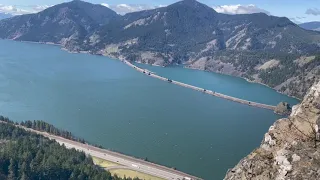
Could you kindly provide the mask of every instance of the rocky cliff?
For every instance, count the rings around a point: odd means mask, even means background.
[[[251,179],[252,180],[271,180],[269,179],[284,180],[288,179],[301,180],[309,179],[311,180],[320,179],[320,147],[319,138],[320,116],[320,81],[312,86],[300,105],[294,106],[291,115],[287,118],[281,119],[275,122],[274,124],[265,135],[260,147],[256,149],[246,157],[240,161],[238,165],[228,171],[225,180]]]

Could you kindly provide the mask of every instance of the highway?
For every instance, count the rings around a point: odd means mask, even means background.
[[[112,168],[113,169],[128,169],[144,173],[158,177],[168,180],[200,180],[202,179],[197,177],[163,166],[159,165],[129,156],[125,155],[115,152],[104,149],[98,148],[97,147],[70,140],[57,136],[52,135],[45,132],[38,131],[18,125],[16,126],[24,129],[44,136],[57,142],[62,145],[65,145],[65,147],[71,149],[73,148],[77,150],[85,153],[88,155],[102,159],[108,161],[119,164],[120,165]],[[0,121],[4,124],[5,122]],[[105,169],[108,170],[108,168]]]
[[[184,87],[192,89],[198,91],[214,96],[225,99],[235,102],[247,105],[270,110],[275,110],[276,106],[269,105],[255,102],[242,99],[226,95],[202,88],[194,86],[177,81],[173,80],[170,80],[170,83],[178,85]],[[139,68],[128,61],[123,59],[119,59],[129,66],[135,69],[140,72],[145,74],[151,77],[159,79],[165,81],[169,82],[168,78],[162,77],[146,69]]]

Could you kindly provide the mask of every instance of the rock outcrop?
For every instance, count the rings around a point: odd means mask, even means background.
[[[291,111],[291,108],[289,104],[285,102],[280,102],[276,107],[274,112],[277,114],[282,115],[290,115]]]
[[[224,180],[243,180],[247,179],[254,180],[268,180],[272,179],[279,180],[284,180],[288,179],[301,180],[309,179],[311,180],[320,179],[320,143],[318,143],[319,138],[320,116],[320,81],[311,87],[301,104],[293,107],[291,115],[287,118],[281,119],[277,121],[271,126],[269,130],[265,135],[260,147],[255,150],[237,164],[234,168],[229,170]]]

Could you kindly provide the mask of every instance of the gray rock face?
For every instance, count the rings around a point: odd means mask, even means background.
[[[274,124],[265,135],[260,147],[255,150],[242,160],[233,168],[228,171],[224,180],[268,180],[272,179],[279,180],[299,179],[303,180],[306,179],[311,180],[316,179],[320,179],[320,163],[319,130],[320,106],[319,108],[320,96],[320,81],[312,86],[308,93],[300,105],[294,106],[291,115],[287,118],[281,119],[275,122]]]

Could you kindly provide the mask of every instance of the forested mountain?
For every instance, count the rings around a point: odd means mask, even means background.
[[[121,180],[123,179],[116,176],[111,176],[111,174],[103,169],[94,165],[91,157],[87,157],[84,152],[79,152],[73,149],[68,149],[54,141],[37,134],[26,131],[13,125],[13,122],[6,118],[0,117],[1,122],[4,120],[10,123],[0,123],[0,179],[7,180],[14,180],[18,179],[23,180],[39,179],[54,180],[59,179],[82,180],[103,180],[101,179],[110,180]],[[36,121],[35,128],[37,123],[41,128],[41,124],[49,125],[41,121]],[[59,130],[51,126],[51,128],[57,132]],[[30,123],[30,121],[23,123],[26,125]],[[126,178],[123,180],[131,180],[131,178]]]
[[[120,16],[115,13],[115,12],[101,5],[95,5],[85,2],[76,0],[71,2],[61,4],[54,6],[36,14],[31,14],[18,16],[0,21],[0,38],[7,38],[17,40],[58,43],[62,44],[86,37],[90,33],[102,25],[108,24],[112,20]]]
[[[126,14],[125,16],[124,16],[111,26],[105,26],[86,39],[84,46],[84,48],[91,49],[99,51],[104,50],[106,46],[116,46],[119,51],[115,52],[115,56],[118,53],[127,56],[139,55],[143,56],[144,54],[153,53],[159,54],[159,56],[163,56],[163,60],[167,62],[180,61],[185,61],[191,54],[200,50],[204,43],[210,39],[219,38],[220,33],[218,28],[216,27],[217,21],[217,14],[213,9],[194,1],[189,0],[176,3],[167,7],[151,10]],[[223,49],[223,42],[221,38],[221,43],[219,49]],[[217,30],[216,34],[212,33]],[[107,48],[106,51],[109,53]],[[139,57],[134,57],[135,59]]]
[[[298,25],[301,27],[305,29],[310,30],[320,31],[320,23],[319,21],[316,21],[312,22],[308,22],[300,24]]]
[[[132,56],[132,52],[140,55],[150,51],[155,53],[159,56],[165,56],[161,59],[166,63],[186,61],[192,59],[215,54],[216,51],[226,50],[239,51],[257,51],[266,50],[273,53],[312,53],[319,49],[320,34],[307,31],[299,27],[288,19],[271,16],[262,13],[242,15],[233,15],[219,14],[209,7],[193,0],[186,0],[158,9],[126,14],[116,22],[102,28],[86,39],[84,48],[88,50],[102,50],[107,46],[117,46],[118,52]],[[110,53],[110,49],[106,48],[107,53]]]
[[[212,8],[193,0],[184,0],[168,6],[151,10],[129,13],[123,16],[119,16],[108,8],[79,1],[74,1],[51,7],[37,14],[20,16],[0,21],[0,37],[11,39],[59,43],[70,51],[85,51],[95,54],[99,54],[152,64],[162,65],[177,64],[186,64],[188,67],[244,77],[253,81],[264,83],[280,91],[293,96],[302,97],[306,91],[319,76],[318,54],[320,50],[320,33],[315,31],[308,31],[291,22],[288,18],[271,16],[262,13],[238,15],[228,15],[215,12]],[[94,7],[101,11],[92,10]]]
[[[155,50],[160,51],[164,49],[169,49],[169,54],[173,54],[176,49],[181,49],[189,50],[189,53],[198,54],[202,52],[221,50],[268,50],[288,53],[301,52],[299,51],[307,52],[314,51],[318,47],[317,43],[320,42],[320,34],[306,31],[295,24],[288,19],[266,15],[262,13],[241,15],[233,15],[219,14],[209,7],[193,0],[186,0],[158,9],[126,14],[115,23],[104,27],[94,34],[95,37],[101,37],[97,40],[104,45],[112,43],[123,43],[129,40],[136,39],[139,46],[136,50]]]

